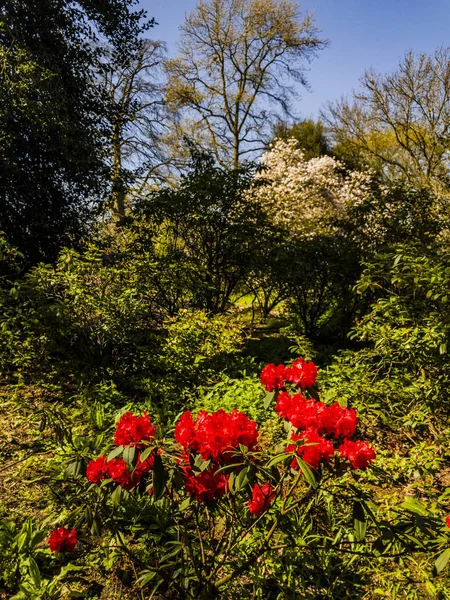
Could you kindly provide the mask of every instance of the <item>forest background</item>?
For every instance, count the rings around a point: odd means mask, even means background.
[[[301,119],[296,111],[309,79],[329,45],[313,16],[291,0],[205,0],[192,9],[181,26],[179,48],[169,58],[154,21],[130,0],[6,0],[0,8],[0,359],[1,377],[0,452],[5,462],[0,477],[0,597],[9,598],[338,598],[448,598],[449,438],[449,223],[450,49],[442,46],[429,53],[407,51],[390,73],[366,70],[356,91],[327,105],[317,119]],[[261,450],[270,454],[271,477],[297,481],[295,470],[277,458],[284,430],[258,377],[265,364],[289,364],[300,355],[319,366],[319,376],[310,399],[357,409],[359,430],[377,451],[373,468],[344,473],[337,461],[338,483],[329,483],[326,464],[300,466],[302,500],[292,492],[302,517],[287,517],[287,496],[280,494],[267,516],[250,525],[243,513],[253,482],[247,469],[229,493],[234,514],[181,495],[178,509],[197,537],[192,541],[175,526],[164,489],[179,491],[167,450],[160,471],[153,467],[148,489],[106,493],[107,485],[88,487],[86,465],[109,446],[113,423],[129,412],[149,414],[164,439],[170,435],[182,411],[242,410],[259,425]],[[51,529],[66,525],[76,527],[82,540],[73,555],[53,555],[44,541]],[[245,533],[222,555],[224,574],[213,582],[205,565],[214,557],[212,541],[229,526]],[[267,537],[274,523],[280,526],[276,545],[269,547]],[[125,455],[128,471],[140,459],[128,450]],[[211,467],[199,461],[200,474]],[[205,524],[197,511],[206,510]]]

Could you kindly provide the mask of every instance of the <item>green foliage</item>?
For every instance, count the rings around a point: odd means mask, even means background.
[[[172,270],[177,263],[182,266],[182,279],[185,286],[183,293],[193,307],[214,312],[222,312],[229,308],[233,296],[239,292],[247,278],[260,262],[266,247],[266,238],[272,233],[269,220],[260,206],[246,197],[245,193],[252,183],[254,168],[247,166],[228,171],[217,166],[210,155],[192,150],[192,162],[190,172],[181,179],[179,186],[156,191],[140,204],[139,210],[153,226],[151,241],[163,268]]]
[[[27,518],[20,529],[13,521],[0,520],[0,587],[8,591],[10,600],[57,600],[65,596],[69,590],[66,579],[71,572],[79,571],[82,567],[69,563],[60,567],[52,563],[49,549],[42,544],[47,536],[47,529],[38,527],[31,518]],[[72,588],[72,594],[76,595],[76,588]]]
[[[432,413],[446,413],[449,408],[449,397],[448,393],[450,378],[448,355],[450,328],[447,306],[450,283],[450,265],[446,253],[430,250],[425,256],[422,249],[409,246],[398,247],[396,252],[381,254],[367,267],[356,288],[359,294],[367,294],[373,291],[381,296],[371,307],[370,311],[358,323],[351,334],[353,338],[363,343],[367,346],[356,352],[344,353],[328,372],[328,382],[333,384],[338,396],[355,397],[357,402],[391,421],[399,419],[414,429],[426,427],[432,420]]]
[[[264,408],[263,403],[265,393],[258,378],[249,376],[238,379],[234,379],[230,377],[224,376],[223,380],[213,385],[199,389],[199,397],[195,404],[195,411],[200,410],[205,410],[212,413],[219,406],[228,412],[235,409],[243,412],[258,423],[261,423],[267,420],[268,416],[267,412]]]
[[[310,119],[297,122],[290,126],[285,123],[279,123],[273,127],[273,138],[286,141],[290,139],[295,139],[299,148],[303,150],[305,154],[305,159],[308,160],[312,158],[330,154],[330,144],[325,134],[323,125],[320,120],[316,122]]]
[[[133,12],[131,0],[112,0],[106,3],[89,0],[77,2],[46,0],[32,4],[24,0],[5,0],[0,9],[0,228],[5,231],[9,241],[20,249],[34,265],[41,259],[54,260],[61,247],[79,239],[93,216],[93,211],[108,193],[105,184],[108,169],[104,154],[106,119],[110,108],[99,92],[98,79],[105,68],[104,55],[100,41],[108,41],[114,49],[115,60],[120,61],[133,52],[135,43],[143,28],[140,24],[143,11]]]

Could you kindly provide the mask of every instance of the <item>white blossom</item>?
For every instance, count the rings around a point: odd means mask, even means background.
[[[344,172],[344,165],[332,157],[326,156],[306,160],[303,151],[297,147],[295,138],[287,141],[277,140],[269,151],[262,156],[261,161],[264,168],[254,179],[264,179],[265,183],[253,188],[252,193],[268,211],[274,223],[286,226],[293,236],[311,236],[323,229],[329,217],[336,216],[343,216],[349,205],[360,203],[369,192],[371,178],[369,174],[356,171]]]

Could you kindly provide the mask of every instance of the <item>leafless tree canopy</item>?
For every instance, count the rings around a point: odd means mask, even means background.
[[[371,158],[380,166],[388,179],[402,178],[414,183],[430,185],[436,189],[448,184],[450,135],[450,48],[441,48],[432,55],[407,53],[397,70],[387,75],[381,75],[369,70],[361,79],[361,91],[354,93],[351,101],[343,100],[328,106],[328,110],[322,115],[334,137],[335,142],[348,144]]]
[[[306,86],[305,65],[325,43],[319,37],[311,15],[302,15],[296,2],[289,0],[202,0],[181,27],[181,39],[178,58],[167,63],[169,79],[168,101],[173,111],[178,114],[180,130],[212,150],[221,163],[237,166],[243,159],[263,148],[272,124],[280,112],[290,114],[292,99],[298,96],[298,84]]]
[[[104,90],[108,98],[110,107],[110,148],[112,167],[112,189],[114,210],[120,215],[124,215],[124,202],[126,193],[131,186],[138,192],[151,180],[157,180],[166,173],[167,165],[162,149],[161,140],[166,133],[167,125],[164,117],[165,95],[163,64],[165,57],[165,44],[159,41],[142,40],[136,50],[134,58],[125,65],[111,69],[105,69],[104,82]]]

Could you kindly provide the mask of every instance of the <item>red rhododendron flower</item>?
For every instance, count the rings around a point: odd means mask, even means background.
[[[292,444],[286,447],[286,452],[296,452],[307,464],[316,469],[317,469],[321,460],[330,460],[334,454],[334,448],[332,442],[319,435],[316,430],[307,430],[300,435],[292,434],[291,439],[294,441],[303,440],[304,444],[299,446]],[[295,458],[291,461],[291,465],[294,469],[298,469],[298,464]]]
[[[52,552],[73,551],[77,542],[77,533],[75,527],[70,531],[65,527],[60,527],[52,531],[48,539],[48,544]]]
[[[252,499],[249,499],[248,502],[249,511],[256,516],[258,516],[264,512],[268,510],[270,504],[274,498],[274,494],[272,486],[268,483],[264,483],[260,488],[259,484],[255,484],[253,488],[252,495]]]
[[[155,435],[156,429],[152,424],[146,412],[143,413],[143,416],[134,416],[131,412],[127,412],[122,416],[117,424],[115,434],[114,443],[119,446],[121,445],[125,446],[130,445],[139,447],[140,443],[143,441],[151,441]]]
[[[182,416],[175,427],[175,438],[185,451],[191,451],[201,454],[204,460],[210,459],[217,463],[226,460],[231,460],[234,452],[238,449],[240,444],[244,445],[250,450],[254,449],[257,443],[258,435],[256,423],[248,418],[244,413],[234,410],[229,413],[221,409],[211,414],[204,411],[199,412],[195,421],[189,411]]]
[[[185,468],[185,480],[186,492],[200,503],[204,503],[206,501],[210,502],[217,499],[226,493],[227,489],[228,476],[223,473],[215,474],[216,468],[206,470],[194,476],[190,468]]]
[[[109,460],[106,466],[107,473],[113,480],[115,482],[120,485],[127,490],[131,489],[138,484],[140,479],[139,476],[133,477],[131,473],[128,471],[127,466],[123,458]]]
[[[353,408],[349,409],[342,407],[336,402],[324,408],[320,416],[320,431],[327,434],[332,435],[337,438],[339,437],[348,438],[355,434],[357,425],[357,417],[356,412]]]
[[[322,421],[320,419],[322,411],[326,408],[323,402],[312,400],[308,400],[299,394],[293,395],[289,416],[289,420],[296,429],[305,429],[318,430]]]
[[[274,408],[281,419],[289,420],[289,416],[292,402],[292,398],[288,392],[283,392],[278,395],[277,401]]]
[[[133,477],[140,479],[145,474],[149,472],[154,466],[155,457],[157,453],[157,450],[153,450],[150,455],[143,461],[141,461],[141,452],[138,455],[136,466],[134,470]]]
[[[450,515],[446,517],[446,524],[449,529],[450,527]]]
[[[364,469],[375,460],[376,456],[375,451],[370,446],[368,442],[345,440],[343,444],[338,449],[341,457],[349,460],[354,469]]]
[[[272,363],[266,365],[262,370],[260,376],[261,382],[263,386],[265,386],[266,391],[270,392],[282,388],[284,383],[284,377],[285,367],[281,364],[276,366]]]
[[[86,473],[87,478],[92,482],[98,485],[107,473],[106,460],[107,462],[106,456],[99,456],[98,458],[89,462],[87,466]]]
[[[175,428],[174,435],[176,442],[185,449],[189,448],[193,441],[195,437],[196,430],[196,426],[190,411],[186,411],[180,418],[177,423]]]
[[[291,367],[286,367],[284,371],[284,379],[301,387],[301,389],[306,389],[313,386],[317,378],[317,368],[313,362],[307,362],[302,358],[298,358],[293,362]]]
[[[319,401],[309,400],[299,393],[292,396],[286,393],[281,393],[274,408],[279,416],[291,422],[294,427],[298,429],[313,429],[318,430],[321,426],[321,415],[326,408],[325,404]]]

